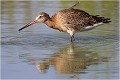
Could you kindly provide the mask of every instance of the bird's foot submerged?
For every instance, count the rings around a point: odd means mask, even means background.
[[[70,40],[72,44],[75,40],[74,37],[75,36],[71,36]]]

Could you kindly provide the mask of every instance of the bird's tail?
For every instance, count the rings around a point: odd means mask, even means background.
[[[108,23],[111,22],[110,18],[101,17],[98,15],[94,15],[96,16],[92,16],[96,21],[98,23],[102,23],[100,22],[104,23]]]

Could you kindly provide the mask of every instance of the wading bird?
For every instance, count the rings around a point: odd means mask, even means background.
[[[76,9],[73,8],[79,3],[77,3],[71,7],[70,8],[58,11],[51,17],[46,13],[44,12],[39,13],[39,15],[34,19],[36,20],[34,20],[18,30],[20,31],[25,28],[31,26],[33,24],[38,23],[36,22],[41,22],[45,24],[51,28],[56,29],[60,31],[69,33],[71,38],[70,39],[72,43],[74,40],[74,36],[75,32],[81,32],[91,30],[100,25],[103,24],[111,22],[109,18],[100,17],[99,15],[91,15],[88,13],[82,10]]]

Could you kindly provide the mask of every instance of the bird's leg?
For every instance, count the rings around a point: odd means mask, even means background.
[[[74,40],[74,32],[76,32],[72,29],[70,30],[68,30],[69,35],[70,33],[70,39],[72,43]]]
[[[72,38],[73,40],[74,41],[75,41],[74,34]]]
[[[73,42],[72,35],[71,37],[71,42]]]
[[[72,43],[75,39],[74,40],[74,36],[75,35],[71,36],[71,41]]]

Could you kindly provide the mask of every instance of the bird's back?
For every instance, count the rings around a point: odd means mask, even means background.
[[[63,27],[69,28],[73,28],[77,30],[79,30],[83,28],[81,27],[87,26],[89,22],[88,17],[89,19],[90,15],[84,11],[82,10],[75,9],[71,8],[72,9],[67,9],[61,10],[56,13],[55,14],[53,17],[54,23],[55,21],[56,26],[61,27],[65,28]]]
[[[83,31],[84,30],[86,26],[92,26],[97,23],[102,22],[104,19],[104,23],[107,19],[105,19],[102,17],[93,16],[82,10],[71,8],[67,9],[61,10],[57,12],[56,12],[54,16],[53,15],[52,19],[55,23],[55,26],[59,28],[60,29],[62,30],[60,31],[67,31],[69,29],[74,29],[76,31]]]

